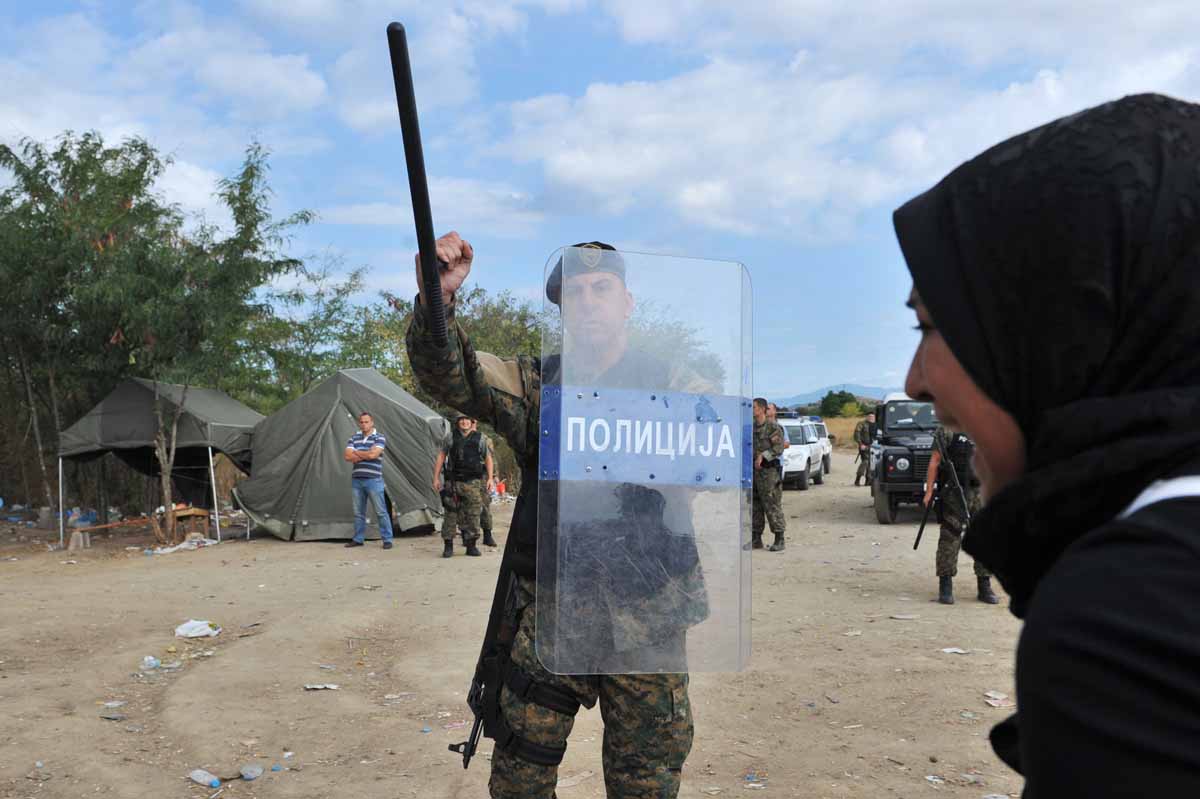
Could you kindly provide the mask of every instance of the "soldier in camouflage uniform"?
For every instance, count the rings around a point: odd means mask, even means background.
[[[506,615],[517,625],[510,653],[512,666],[529,678],[532,688],[571,699],[572,711],[555,710],[534,700],[530,691],[518,696],[506,682],[500,690],[500,706],[504,721],[519,740],[545,748],[564,749],[578,706],[592,707],[599,702],[604,721],[603,760],[607,795],[615,799],[651,797],[672,799],[678,795],[682,767],[692,745],[693,729],[686,673],[620,674],[565,676],[550,674],[541,665],[535,651],[535,593],[538,486],[537,465],[542,363],[527,356],[505,359],[475,351],[462,327],[455,321],[455,294],[470,271],[474,249],[454,232],[437,240],[437,256],[445,264],[441,277],[449,335],[449,346],[440,349],[433,343],[424,306],[419,297],[407,335],[407,348],[414,373],[427,391],[450,406],[466,410],[491,424],[511,445],[522,469],[521,489],[509,535],[517,581]],[[516,743],[494,749],[489,790],[493,799],[549,799],[554,796],[558,768],[516,755]],[[604,297],[602,303],[632,304],[621,273],[603,264],[591,274],[567,278]],[[556,304],[561,284],[553,294],[549,284],[546,292]],[[620,317],[625,308],[612,307],[613,315]],[[611,250],[610,246],[594,243],[588,246]]]
[[[872,412],[867,415],[866,419],[859,422],[856,426],[853,437],[858,449],[858,464],[854,486],[859,486],[861,481],[865,476],[867,485],[871,484],[872,478],[869,472],[870,460],[870,448],[876,433],[876,423],[875,414]]]
[[[488,458],[493,465],[488,474],[487,481],[481,493],[481,504],[480,525],[483,535],[483,545],[491,547],[498,547],[493,535],[493,523],[490,508],[492,501],[491,493],[496,483],[494,472],[495,456],[495,450],[491,438],[481,433],[486,449]],[[478,422],[473,419],[473,430],[478,431]]]
[[[453,555],[453,542],[456,531],[461,531],[467,556],[481,556],[476,544],[479,534],[479,525],[485,485],[483,477],[491,475],[493,467],[491,457],[483,441],[481,433],[474,429],[474,419],[461,414],[456,421],[456,428],[440,453],[434,467],[434,489],[440,491],[443,467],[449,459],[453,498],[452,503],[445,508],[441,533],[444,543],[443,557],[448,558]]]
[[[957,563],[963,535],[968,526],[968,519],[976,514],[982,506],[979,482],[971,462],[974,446],[966,435],[949,431],[943,426],[938,426],[934,434],[930,461],[926,477],[925,506],[933,501],[935,480],[938,494],[940,531],[936,555],[936,573],[939,579],[939,603],[954,604],[953,578],[957,573]],[[973,566],[977,579],[979,601],[991,604],[999,604],[990,584],[990,572],[976,560]]]
[[[779,460],[785,448],[787,439],[782,427],[776,422],[767,419],[767,401],[757,397],[754,401],[754,439],[753,446],[755,458],[753,484],[752,546],[756,549],[763,548],[762,535],[765,527],[768,522],[775,539],[769,551],[783,551],[785,547],[786,520],[782,510],[782,485]]]

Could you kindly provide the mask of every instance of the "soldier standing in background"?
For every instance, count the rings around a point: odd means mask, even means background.
[[[496,483],[494,470],[495,456],[494,446],[491,438],[484,434],[480,433],[486,447],[487,457],[493,466],[488,470],[487,481],[481,493],[481,504],[480,525],[483,535],[483,545],[491,547],[498,547],[493,535],[493,523],[490,508],[492,501],[491,493],[495,487]],[[478,420],[472,420],[472,430],[478,433]]]
[[[934,434],[931,458],[926,477],[926,487],[923,503],[927,508],[933,500],[935,480],[938,487],[940,533],[936,554],[936,571],[939,581],[939,603],[954,604],[953,579],[957,572],[957,563],[963,535],[967,527],[969,517],[973,516],[981,509],[980,482],[971,463],[975,445],[965,434],[952,432],[939,424]],[[991,587],[989,570],[976,560],[973,567],[977,578],[979,601],[991,604],[999,602]]]
[[[479,534],[479,525],[485,476],[489,485],[494,465],[481,433],[474,429],[474,419],[461,414],[457,419],[451,438],[439,454],[434,469],[434,489],[440,493],[443,467],[449,458],[450,475],[453,481],[454,509],[446,509],[443,521],[442,536],[444,543],[443,557],[448,558],[453,556],[453,541],[456,530],[461,530],[467,556],[481,556],[476,544]]]
[[[870,412],[865,419],[857,424],[854,433],[854,440],[858,447],[858,466],[854,485],[859,486],[861,481],[865,476],[867,485],[871,485],[871,476],[869,471],[870,457],[870,448],[876,434],[876,418],[874,412]]]
[[[786,437],[778,423],[767,419],[768,404],[764,398],[755,398],[753,410],[754,426],[754,455],[752,545],[755,549],[763,548],[762,534],[768,522],[774,537],[774,543],[768,548],[774,552],[785,550],[786,521],[782,511],[782,485],[779,460],[785,447]]]

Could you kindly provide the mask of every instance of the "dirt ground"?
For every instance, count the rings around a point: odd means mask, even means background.
[[[224,778],[253,762],[269,769],[258,781],[227,783],[221,797],[485,797],[490,740],[467,772],[447,746],[467,733],[465,698],[488,611],[500,554],[442,560],[437,537],[404,538],[386,553],[375,543],[351,551],[336,543],[288,543],[266,538],[159,556],[145,556],[137,540],[117,537],[82,553],[54,551],[0,528],[0,797],[211,797],[217,793],[186,781],[189,770],[202,766]],[[752,665],[743,673],[692,675],[696,740],[684,772],[683,797],[762,795],[806,797],[980,797],[1017,793],[1021,782],[990,753],[986,732],[1009,712],[986,705],[984,691],[1012,692],[1012,663],[1018,625],[1005,608],[975,601],[973,573],[963,555],[953,608],[934,603],[936,529],[928,530],[919,552],[910,548],[919,517],[908,509],[894,527],[877,525],[867,490],[854,487],[850,455],[839,451],[825,485],[784,494],[789,527],[786,553],[754,552]],[[602,797],[600,713],[594,709],[581,712],[560,775],[560,798]],[[172,634],[187,619],[208,619],[224,628],[217,638],[186,641]],[[178,668],[139,672],[145,654]],[[312,683],[336,683],[340,690],[305,691]],[[497,534],[503,540],[506,512],[499,512]]]

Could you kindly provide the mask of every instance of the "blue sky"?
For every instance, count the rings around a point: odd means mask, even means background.
[[[841,382],[899,386],[916,338],[903,306],[909,283],[891,230],[890,211],[968,157],[1020,130],[1127,93],[1152,90],[1200,100],[1200,7],[1194,2],[1014,1],[994,6],[939,0],[837,2],[766,0],[737,4],[716,0],[464,0],[458,2],[349,0],[105,3],[83,1],[0,5],[0,138],[10,142],[24,134],[47,142],[64,129],[97,129],[111,139],[140,134],[176,159],[160,190],[190,211],[220,222],[212,195],[215,179],[234,170],[252,136],[271,149],[277,212],[312,208],[321,218],[294,241],[294,251],[369,269],[370,286],[407,294],[413,291],[411,213],[383,30],[395,18],[409,29],[437,232],[459,229],[479,250],[473,280],[540,302],[540,269],[552,249],[596,237],[626,249],[735,260],[746,264],[754,283],[756,393],[779,397]]]

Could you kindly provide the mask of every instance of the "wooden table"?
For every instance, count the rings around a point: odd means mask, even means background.
[[[182,508],[174,511],[177,526],[183,523],[186,533],[199,533],[207,537],[209,512],[205,509],[199,508]]]

